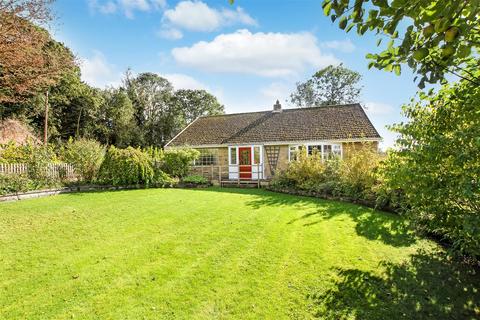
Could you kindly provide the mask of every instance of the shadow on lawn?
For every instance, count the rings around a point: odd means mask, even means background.
[[[205,189],[210,191],[232,193],[259,195],[245,204],[257,209],[267,206],[291,206],[309,211],[305,214],[289,221],[288,224],[295,224],[302,223],[306,227],[312,226],[325,220],[337,217],[341,215],[347,215],[354,220],[356,233],[370,240],[379,240],[386,244],[397,247],[413,245],[416,240],[411,228],[409,227],[406,219],[394,214],[378,211],[359,205],[335,201],[331,201],[313,198],[283,194],[255,189],[223,189]]]
[[[401,264],[394,264],[387,262],[381,262],[379,269],[385,269],[385,277],[380,277],[375,274],[356,269],[336,268],[336,280],[334,287],[322,293],[310,292],[306,297],[312,304],[314,316],[323,319],[344,319],[348,318],[367,319],[478,319],[480,315],[480,280],[478,267],[470,266],[450,261],[442,252],[417,252],[408,261]]]

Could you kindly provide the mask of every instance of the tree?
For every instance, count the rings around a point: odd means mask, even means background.
[[[102,96],[103,94],[104,101],[100,107],[100,110],[98,118],[96,133],[98,140],[105,144],[111,144],[120,147],[127,147],[132,142],[135,135],[135,131],[139,130],[136,124],[134,115],[135,111],[132,103],[124,88],[110,88],[103,91]]]
[[[224,106],[219,103],[216,97],[204,90],[200,90],[180,89],[175,92],[174,97],[174,101],[182,114],[183,120],[183,126],[187,125],[192,122],[197,118],[201,116],[223,114],[224,112]]]
[[[47,31],[39,26],[48,22],[51,18],[50,5],[52,0],[0,0],[0,102],[12,102],[25,101],[35,94],[46,89],[57,82],[65,70],[71,68],[74,64],[74,58],[70,51],[61,44],[53,40]]]
[[[420,100],[414,100],[402,110],[409,119],[408,123],[396,125],[391,128],[401,134],[397,142],[399,149],[389,153],[385,174],[387,183],[395,190],[402,190],[410,207],[409,216],[427,231],[450,241],[455,249],[473,256],[480,257],[480,115],[478,109],[480,102],[480,87],[474,86],[467,80],[462,80],[457,83],[444,85],[437,93],[419,93]],[[475,76],[480,76],[480,72],[476,64],[468,64],[465,71]]]
[[[475,50],[480,50],[480,26],[478,22],[480,15],[480,1],[464,0],[459,1],[451,0],[418,0],[414,1],[404,0],[374,0],[367,6],[368,0],[323,0],[323,7],[324,14],[331,17],[332,21],[338,20],[339,27],[347,32],[355,27],[358,34],[362,35],[369,30],[375,32],[378,36],[378,47],[384,38],[389,40],[384,50],[377,54],[368,54],[369,66],[390,71],[400,74],[402,64],[406,64],[416,72],[420,78],[418,85],[423,89],[425,82],[434,83],[444,79],[446,73],[452,73],[469,81],[476,85],[480,85],[480,78],[465,68],[465,64],[476,56]]]
[[[98,123],[98,117],[100,106],[104,100],[99,90],[91,87],[87,84],[81,81],[79,68],[77,67],[63,74],[58,83],[50,87],[49,92],[49,117],[48,136],[54,140],[66,140],[71,137],[79,138],[82,137],[94,137],[95,130]],[[41,93],[24,103],[19,103],[23,108],[16,108],[17,115],[21,112],[38,131],[44,126],[45,113],[44,104],[44,94]]]
[[[329,66],[315,73],[312,78],[302,83],[297,83],[296,91],[290,95],[290,99],[293,104],[299,107],[309,107],[353,103],[357,102],[362,88],[359,84],[361,77],[359,73],[344,67],[341,63],[339,66]]]
[[[128,95],[133,104],[135,111],[135,116],[138,126],[141,130],[137,138],[137,144],[141,146],[163,146],[172,138],[175,131],[180,125],[181,121],[181,117],[174,103],[172,103],[173,95],[173,87],[168,80],[153,73],[143,73],[134,78],[128,70],[124,82],[125,89]]]

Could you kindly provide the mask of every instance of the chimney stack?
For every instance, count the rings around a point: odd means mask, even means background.
[[[278,99],[275,104],[273,106],[273,112],[278,113],[282,112],[282,107]]]

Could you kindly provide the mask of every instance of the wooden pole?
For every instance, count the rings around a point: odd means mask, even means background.
[[[49,91],[47,90],[45,94],[45,109],[44,128],[44,144],[46,147],[48,140],[48,123],[49,105],[49,101],[48,103],[49,97]]]

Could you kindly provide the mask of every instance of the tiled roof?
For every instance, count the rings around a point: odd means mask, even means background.
[[[341,105],[292,109],[285,109],[280,112],[267,111],[200,117],[169,142],[168,146],[175,146],[190,145],[188,146],[231,144],[242,144],[268,142],[309,141],[316,140],[336,140],[361,138],[372,139],[380,139],[380,136],[359,104],[350,104],[348,105]]]

